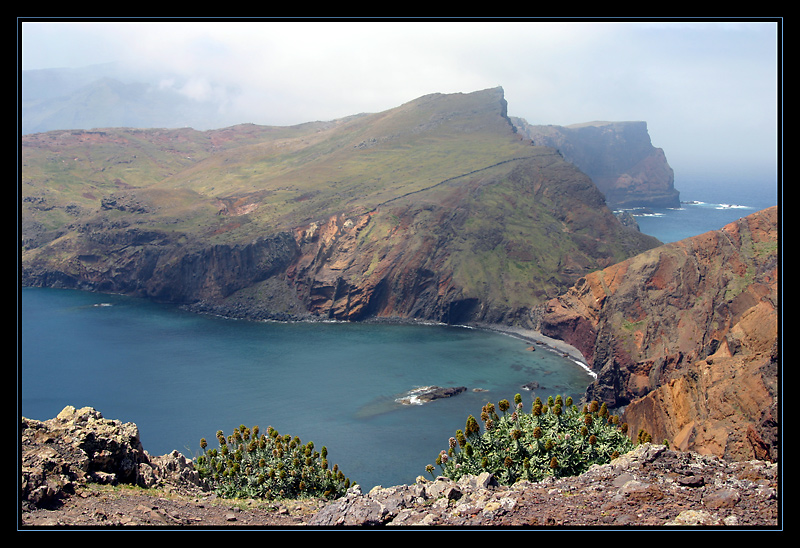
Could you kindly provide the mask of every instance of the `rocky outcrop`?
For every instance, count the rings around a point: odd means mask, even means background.
[[[521,132],[537,145],[553,147],[590,177],[604,194],[609,206],[613,208],[654,207],[679,207],[679,193],[674,187],[674,177],[663,150],[652,145],[648,134],[646,122],[595,122],[565,126],[541,125],[530,125],[524,119],[514,118],[514,122]]]
[[[462,386],[456,387],[425,386],[414,389],[398,399],[398,402],[405,405],[414,404],[421,404],[428,403],[435,400],[440,399],[453,397],[466,391],[468,389]]]
[[[144,449],[140,441],[138,428],[135,424],[106,419],[95,409],[87,407],[79,409],[67,405],[54,419],[38,421],[21,417],[21,495],[23,507],[51,506],[74,494],[76,487],[88,483],[115,485],[124,484],[146,487],[170,485],[199,486],[200,480],[190,461],[177,452],[158,457],[151,457]]]
[[[777,434],[778,303],[777,208],[772,207],[713,231],[652,250],[582,278],[568,292],[533,310],[533,324],[546,336],[565,341],[580,350],[598,377],[587,390],[587,398],[602,400],[612,407],[625,407],[624,418],[633,431],[646,430],[656,440],[667,440],[671,446],[737,459],[763,458],[778,459],[779,449]]]
[[[581,476],[549,479],[536,483],[521,481],[509,487],[498,485],[490,473],[465,477],[456,482],[443,477],[430,481],[420,477],[415,484],[384,488],[379,486],[364,494],[356,485],[343,497],[330,503],[313,516],[308,525],[328,527],[414,527],[443,526],[470,527],[493,526],[630,526],[634,525],[672,527],[697,526],[774,526],[777,522],[777,495],[770,478],[777,478],[777,466],[755,461],[744,463],[728,463],[718,458],[671,451],[660,445],[644,444],[607,464],[594,466]]]
[[[66,407],[56,418],[43,421],[21,419],[21,527],[222,527],[234,526],[335,528],[416,527],[628,527],[632,526],[663,527],[708,526],[774,528],[779,526],[778,466],[763,461],[731,462],[712,456],[669,450],[661,445],[643,444],[607,464],[594,466],[580,476],[558,478],[549,477],[539,483],[519,482],[511,486],[498,485],[491,473],[463,477],[457,482],[441,477],[427,479],[420,477],[411,485],[378,486],[365,493],[356,484],[343,496],[334,500],[271,501],[235,500],[225,504],[199,482],[192,462],[177,452],[152,458],[140,446],[136,424],[105,419],[93,408]],[[137,485],[143,489],[98,490],[95,485]],[[292,515],[288,508],[297,506]]]
[[[226,298],[241,289],[264,281],[279,272],[283,272],[299,253],[295,240],[289,232],[282,232],[253,240],[245,244],[184,245],[172,234],[157,230],[143,230],[138,227],[110,227],[90,223],[80,230],[86,237],[82,242],[69,239],[52,243],[45,254],[33,254],[22,264],[22,285],[79,289],[124,294],[179,304],[195,303],[199,301],[216,301]],[[58,254],[67,258],[54,265],[53,254]]]

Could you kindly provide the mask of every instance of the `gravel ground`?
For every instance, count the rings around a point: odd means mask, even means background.
[[[758,461],[734,463],[692,453],[677,452],[650,445],[603,466],[596,466],[582,476],[509,486],[456,484],[443,480],[379,489],[361,494],[354,490],[336,501],[309,500],[276,502],[224,500],[191,487],[175,487],[165,490],[85,485],[56,508],[20,512],[20,530],[82,528],[197,529],[269,528],[315,530],[361,530],[379,527],[396,531],[440,528],[499,529],[537,528],[558,529],[604,529],[659,528],[672,530],[707,528],[734,530],[780,531],[782,527],[780,510],[778,466]]]

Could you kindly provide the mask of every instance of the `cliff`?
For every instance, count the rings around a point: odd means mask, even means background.
[[[650,207],[679,207],[679,193],[674,187],[673,169],[669,166],[663,150],[652,145],[645,122],[595,122],[565,126],[541,125],[532,125],[521,119],[515,117],[514,122],[522,134],[538,145],[555,148],[568,160],[589,176],[603,193],[610,207],[615,208]]]
[[[634,432],[644,428],[657,441],[666,440],[675,447],[737,459],[777,459],[779,451],[777,398],[778,342],[778,230],[777,207],[768,208],[715,231],[656,248],[582,278],[567,292],[532,311],[533,324],[545,335],[565,341],[580,350],[598,376],[586,396],[607,402],[610,407],[624,407],[624,418]]]
[[[282,128],[247,125],[211,131],[110,129],[54,132],[24,136],[22,144],[22,284],[33,286],[68,287],[128,294],[236,316],[259,318],[318,317],[355,321],[381,316],[459,323],[473,321],[514,323],[525,317],[527,308],[566,290],[577,278],[658,245],[658,241],[622,225],[612,214],[593,181],[550,148],[535,146],[517,134],[507,115],[501,87],[468,94],[429,95],[382,113]]]

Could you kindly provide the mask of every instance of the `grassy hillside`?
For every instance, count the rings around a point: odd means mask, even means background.
[[[422,317],[446,315],[453,302],[468,302],[479,308],[517,309],[554,293],[590,270],[600,268],[656,244],[650,238],[623,228],[614,218],[593,182],[549,147],[535,147],[517,135],[506,114],[502,88],[466,94],[429,95],[384,112],[282,128],[244,125],[213,131],[108,129],[89,131],[62,131],[26,136],[23,140],[22,196],[23,268],[27,282],[48,285],[55,283],[193,300],[232,299],[231,293],[263,294],[248,287],[285,268],[285,283],[269,283],[270,291],[291,286],[309,308],[330,314],[401,313]],[[297,244],[289,247],[288,234]]]
[[[425,97],[383,113],[284,128],[247,125],[213,131],[106,129],[94,131],[65,131],[27,136],[23,141],[23,217],[53,230],[73,222],[76,211],[85,216],[101,211],[101,199],[112,194],[140,203],[146,210],[149,222],[179,222],[176,227],[189,232],[218,229],[225,217],[247,215],[247,221],[261,227],[292,226],[339,211],[371,209],[381,203],[516,156],[530,153],[498,115],[500,103],[486,110],[485,94]]]

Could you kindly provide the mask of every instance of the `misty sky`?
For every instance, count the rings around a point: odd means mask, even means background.
[[[21,69],[79,67],[108,62],[124,63],[134,75],[157,75],[163,86],[172,86],[195,98],[216,98],[238,121],[281,126],[389,109],[429,93],[471,92],[502,85],[511,115],[525,118],[529,123],[565,125],[596,120],[646,120],[653,145],[664,149],[680,190],[689,178],[715,175],[759,177],[774,187],[778,140],[779,29],[775,21],[705,22],[614,22],[452,21],[388,22],[382,21],[220,22],[32,22],[22,23]]]

